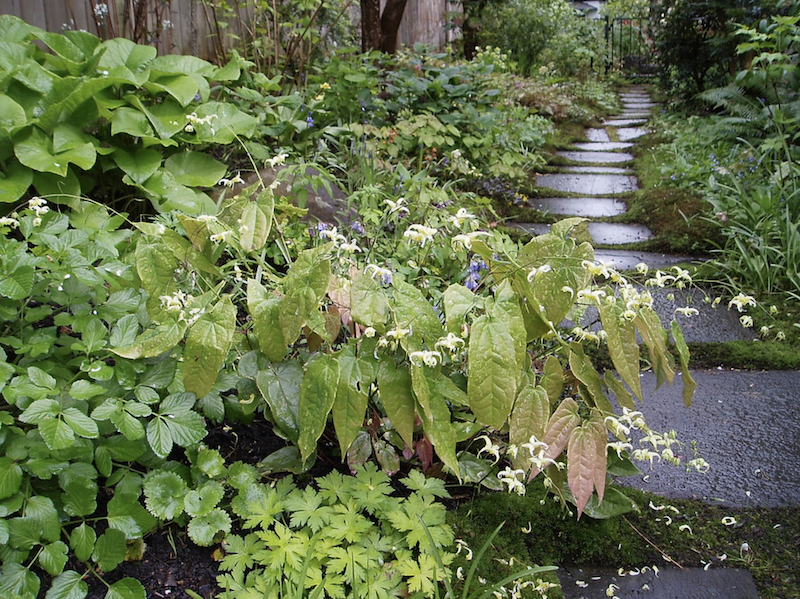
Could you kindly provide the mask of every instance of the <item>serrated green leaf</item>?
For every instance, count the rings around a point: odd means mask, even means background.
[[[61,531],[60,523],[58,512],[53,503],[48,497],[37,495],[30,498],[26,504],[25,513],[25,518],[36,522],[41,531],[42,537],[45,541],[53,542],[59,539]]]
[[[27,372],[29,378],[34,384],[40,387],[51,390],[55,390],[57,383],[56,379],[38,367],[28,367]]]
[[[86,438],[97,438],[99,433],[97,425],[95,421],[81,412],[76,408],[68,407],[63,410],[62,414],[65,421],[72,429],[76,435]]]
[[[575,501],[579,519],[595,488],[597,489],[598,503],[602,503],[605,487],[607,460],[606,451],[607,433],[602,416],[597,410],[593,410],[591,419],[576,427],[571,432],[568,443],[568,455],[567,470],[569,487]]]
[[[638,505],[617,488],[612,487],[607,489],[605,496],[601,504],[595,494],[591,496],[584,509],[584,513],[595,519],[603,519],[614,518],[632,511],[639,511]]]
[[[326,257],[328,249],[327,245],[302,252],[290,269],[283,281],[284,297],[279,307],[279,322],[285,341],[289,344],[295,343],[300,334],[303,326],[308,323],[312,313],[319,310],[319,306],[326,294],[331,280],[331,263]]]
[[[211,391],[231,347],[236,324],[236,310],[229,297],[225,296],[190,327],[184,346],[184,363],[183,374],[184,386],[187,391],[194,392],[197,397],[203,397]]]
[[[88,585],[82,580],[82,576],[77,572],[71,570],[67,570],[54,579],[50,588],[45,595],[45,599],[83,599],[88,592]]]
[[[112,329],[108,342],[110,346],[117,347],[124,347],[133,345],[139,332],[139,321],[137,315],[133,314],[128,314],[118,319]]]
[[[69,394],[74,398],[80,400],[86,400],[96,396],[104,392],[105,388],[101,386],[82,379],[74,382],[70,387]]]
[[[409,352],[423,349],[424,343],[429,347],[434,347],[436,341],[444,335],[444,329],[431,304],[420,290],[406,282],[398,280],[393,283],[395,316],[398,327],[411,330],[410,337],[403,339],[404,347]]]
[[[684,403],[687,408],[691,406],[695,389],[697,385],[689,369],[689,350],[679,323],[674,318],[671,323],[671,329],[672,335],[679,358],[683,383],[683,399]]]
[[[253,279],[247,281],[247,302],[248,310],[253,320],[255,334],[262,352],[273,362],[279,362],[284,358],[288,345],[279,323],[279,312],[282,300],[277,296],[268,293],[265,287]]]
[[[524,444],[529,442],[532,436],[539,440],[543,439],[545,428],[550,416],[550,403],[547,392],[541,385],[537,386],[528,385],[520,391],[514,405],[509,422],[509,443],[519,448]],[[526,469],[529,464],[527,460],[528,456],[524,450],[520,448],[518,457],[514,459],[514,467]]]
[[[218,450],[209,448],[202,445],[198,450],[196,459],[194,460],[194,464],[202,473],[211,478],[217,478],[225,474],[226,470],[225,465],[225,461]]]
[[[209,481],[198,488],[190,490],[186,495],[184,501],[184,508],[187,514],[194,517],[203,516],[212,511],[217,505],[224,495],[224,487],[219,483],[215,481]]]
[[[192,411],[185,413],[167,416],[166,422],[170,430],[173,442],[182,447],[188,447],[200,442],[206,436],[207,432],[202,416],[199,413]]]
[[[360,272],[353,277],[350,293],[350,309],[353,319],[362,325],[375,327],[380,329],[386,322],[389,316],[389,304],[386,292],[377,280]]]
[[[668,335],[663,328],[656,312],[650,307],[642,305],[637,312],[635,322],[638,330],[648,350],[653,371],[656,376],[656,389],[665,383],[672,384],[674,376],[674,359],[667,349]]]
[[[616,401],[620,406],[631,410],[635,410],[635,403],[633,397],[621,381],[614,376],[613,372],[609,371],[606,371],[603,376],[603,380],[607,388],[614,393]]]
[[[573,429],[580,424],[579,406],[573,398],[565,398],[557,407],[549,419],[542,442],[547,446],[543,456],[546,460],[555,460],[567,447],[570,435]],[[529,480],[535,477],[542,470],[535,467],[530,471]]]
[[[97,539],[92,557],[100,569],[105,572],[111,571],[124,561],[127,548],[127,540],[125,535],[122,531],[111,528],[109,528]]]
[[[485,315],[474,320],[469,340],[469,378],[467,392],[471,409],[480,423],[499,429],[503,427],[510,413],[517,390],[517,381],[520,369],[517,359],[516,345],[507,323],[502,320]]]
[[[87,481],[73,481],[65,485],[65,492],[62,496],[64,512],[73,517],[89,516],[95,513],[97,506],[96,500],[98,491],[97,484],[93,481]]]
[[[177,260],[169,249],[163,243],[144,243],[140,241],[137,245],[135,252],[135,264],[142,285],[148,296],[146,305],[148,313],[158,322],[163,318],[160,297],[165,296],[170,296],[174,294],[177,288],[174,278],[174,271],[177,266]],[[163,225],[159,231],[164,231]],[[141,223],[140,227],[148,223]]]
[[[412,385],[416,399],[422,409],[419,414],[425,433],[433,445],[440,459],[456,476],[460,478],[460,470],[455,452],[456,446],[456,435],[451,419],[450,409],[435,379],[444,376],[440,373],[434,373],[432,369],[410,365]]]
[[[258,196],[255,202],[247,202],[242,211],[240,219],[240,245],[245,252],[260,251],[266,243],[271,229],[274,207],[274,197],[271,190],[263,190]]]
[[[146,599],[146,592],[142,584],[138,580],[131,578],[124,578],[115,582],[109,587],[104,599]]]
[[[31,403],[19,417],[22,422],[33,424],[37,424],[58,417],[60,410],[60,404],[56,400],[50,399],[40,399]]]
[[[188,490],[186,483],[180,476],[173,472],[165,471],[157,471],[147,475],[143,485],[145,497],[145,504],[150,513],[162,520],[172,520],[184,513],[184,499]]]
[[[298,414],[300,399],[300,390],[305,374],[298,360],[271,365],[267,368],[258,372],[256,376],[256,382],[259,390],[268,404],[271,418],[273,422],[293,443],[297,442],[299,433]]]
[[[404,368],[397,368],[394,362],[390,357],[381,360],[377,376],[381,399],[384,410],[394,428],[409,447],[413,447],[413,437],[415,414],[415,405],[410,371]]]
[[[27,298],[30,294],[32,289],[34,278],[34,271],[33,267],[27,266],[19,266],[11,273],[5,276],[0,281],[0,295],[12,300],[17,301]]]
[[[73,551],[77,559],[83,561],[87,561],[91,556],[94,550],[95,542],[97,537],[94,529],[85,522],[73,529],[70,535],[70,547]]]
[[[639,348],[636,337],[636,327],[633,321],[623,317],[626,307],[623,298],[615,298],[615,301],[607,301],[601,302],[599,311],[603,327],[607,335],[607,345],[609,353],[615,368],[624,382],[628,385],[638,399],[642,401],[642,394],[639,373]]]
[[[38,556],[38,562],[45,571],[52,576],[56,576],[62,572],[68,560],[67,552],[68,548],[66,544],[61,541],[57,541],[44,546]]]
[[[146,430],[146,435],[148,443],[153,452],[158,456],[165,459],[171,451],[174,443],[170,428],[164,418],[156,417],[151,420],[147,425]]]
[[[211,546],[214,542],[216,536],[220,533],[225,533],[230,532],[232,523],[229,515],[222,509],[216,508],[204,515],[193,518],[189,523],[187,529],[189,535],[193,542],[200,546]]]
[[[65,422],[59,418],[52,418],[54,419],[44,420],[39,423],[38,428],[40,435],[50,449],[55,450],[67,449],[73,446],[75,439],[75,434],[72,428]]]
[[[447,330],[458,336],[461,336],[461,328],[465,321],[466,315],[475,307],[481,303],[481,299],[466,287],[464,285],[452,284],[445,290],[443,301],[446,319]]]
[[[304,462],[316,451],[317,442],[323,431],[334,402],[340,374],[338,361],[335,355],[327,354],[320,357],[308,365],[300,390],[300,397],[298,409],[299,435],[297,444]]]
[[[131,346],[110,349],[112,352],[122,357],[130,359],[153,358],[165,353],[174,348],[183,338],[187,325],[185,321],[179,321],[171,323],[160,325],[153,329],[148,330],[138,337]]]
[[[365,359],[356,357],[354,345],[348,345],[339,355],[339,364],[340,372],[339,381],[332,410],[332,415],[337,438],[343,456],[364,424],[368,400],[367,392],[375,377],[375,370],[373,364]]]
[[[575,342],[570,344],[570,350],[569,359],[570,369],[575,376],[585,387],[589,394],[586,400],[606,413],[614,412],[611,405],[603,390],[603,382],[599,374],[593,366],[589,357],[585,355],[583,348],[579,343]]]
[[[0,568],[0,596],[4,596],[19,597],[25,599],[30,599],[38,596],[40,587],[40,582],[36,574],[22,564],[14,562],[5,562]]]

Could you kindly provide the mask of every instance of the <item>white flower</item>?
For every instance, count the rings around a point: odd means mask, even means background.
[[[675,277],[666,274],[659,270],[656,273],[655,277],[648,279],[645,283],[646,286],[652,286],[665,287],[665,285],[675,280]]]
[[[508,486],[508,492],[515,492],[519,495],[524,495],[526,491],[525,484],[520,480],[525,478],[525,473],[522,469],[513,470],[509,467],[507,467],[502,471],[501,471],[496,475],[503,485]]]
[[[699,311],[697,309],[689,307],[683,307],[681,308],[675,308],[675,312],[682,314],[687,317],[692,317],[690,316],[699,314]]]
[[[398,329],[392,329],[386,332],[385,336],[391,339],[396,341],[403,338],[411,334],[411,329],[396,328]]]
[[[424,351],[416,351],[409,354],[409,358],[412,364],[418,366],[425,365],[431,367],[435,367],[440,362],[442,357],[440,352],[434,351],[426,350]]]
[[[746,328],[749,328],[753,326],[753,319],[751,316],[747,315],[742,315],[739,320],[742,326]]]
[[[456,555],[459,555],[463,549],[465,552],[465,558],[467,561],[471,561],[473,557],[473,553],[466,542],[461,539],[455,539],[456,547],[457,545]]]
[[[417,242],[424,246],[430,241],[433,241],[433,236],[437,233],[437,229],[418,224],[412,224],[404,233],[404,237],[406,237],[413,241]]]
[[[587,269],[592,276],[602,276],[607,279],[612,276],[612,272],[606,264],[600,263],[595,263],[587,260],[583,260],[581,264],[583,268]]]
[[[210,235],[210,240],[214,243],[227,242],[232,235],[232,231],[228,230],[222,232]]]
[[[646,275],[649,269],[648,265],[642,262],[641,262],[637,264],[635,268],[637,272],[643,275]]]
[[[537,268],[532,269],[527,275],[527,279],[530,283],[533,279],[540,274],[544,274],[552,271],[552,267],[548,264],[544,264]]]
[[[454,249],[458,249],[459,245],[467,250],[471,250],[473,241],[480,236],[490,236],[491,233],[483,231],[476,231],[471,233],[455,235],[452,239],[451,242]]]
[[[492,442],[490,438],[486,434],[478,438],[478,440],[483,440],[486,445],[477,452],[477,457],[481,457],[481,454],[486,453],[493,457],[495,465],[500,459],[500,455],[499,453],[500,447]]]
[[[233,188],[237,183],[244,184],[244,180],[240,176],[238,173],[236,176],[231,179],[224,178],[219,180],[218,185],[225,186],[229,188]]]
[[[198,216],[197,215],[197,220],[204,223],[215,222],[217,221],[217,217],[213,215],[207,214],[202,214]]]
[[[342,243],[338,246],[341,250],[351,252],[362,252],[362,250],[356,243],[355,238],[348,243]]]
[[[726,516],[722,518],[721,523],[726,526],[732,526],[737,524],[737,519],[731,516]]]
[[[445,337],[442,337],[436,342],[435,347],[438,348],[443,347],[447,349],[451,352],[455,352],[456,351],[465,345],[465,341],[451,332]]]
[[[402,197],[395,201],[388,199],[384,200],[384,203],[388,205],[390,210],[389,213],[392,214],[396,212],[404,213],[409,215],[409,209],[404,205],[406,200]]]
[[[9,226],[12,228],[16,228],[19,226],[19,222],[16,219],[8,217],[0,217],[0,226]]]
[[[617,453],[621,459],[621,452],[624,450],[632,451],[634,449],[630,443],[626,443],[619,441],[615,441],[617,442],[607,443],[607,448],[612,449]]]
[[[460,208],[455,215],[450,217],[449,219],[456,227],[460,227],[465,221],[477,218],[475,215],[471,214],[464,208]]]
[[[754,297],[740,293],[736,296],[729,302],[728,306],[729,310],[732,306],[735,306],[739,312],[743,312],[746,306],[757,306],[756,301]]]

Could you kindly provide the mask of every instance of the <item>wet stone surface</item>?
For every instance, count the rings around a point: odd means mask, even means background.
[[[606,244],[610,245],[630,243],[647,240],[653,236],[651,231],[646,227],[642,225],[634,225],[611,223],[588,223],[589,232],[595,244]]]
[[[607,151],[630,148],[634,145],[633,143],[617,142],[580,142],[572,144],[572,145],[579,150],[586,151]]]
[[[626,162],[634,160],[634,156],[628,153],[616,152],[597,152],[575,151],[558,151],[556,154],[573,161],[605,164]]]
[[[612,595],[628,599],[643,597],[650,599],[758,599],[759,595],[751,574],[746,569],[722,568],[704,570],[700,568],[689,568],[683,569],[662,567],[660,563],[657,577],[651,568],[637,575],[627,572],[620,573],[607,569],[570,567],[559,569],[558,573],[565,599],[606,599],[609,585],[614,584],[617,588]]]
[[[638,125],[646,123],[647,119],[645,118],[633,118],[631,119],[613,119],[605,121],[605,126],[620,127],[629,127],[634,125]]]
[[[593,217],[609,217],[623,214],[627,209],[626,204],[619,200],[608,198],[591,198],[546,198],[533,200],[529,203],[534,208],[541,211],[561,215]]]
[[[646,134],[648,130],[643,128],[637,127],[621,127],[617,129],[617,135],[621,141],[626,141],[636,139]]]
[[[609,174],[632,175],[634,172],[629,169],[619,167],[599,166],[567,166],[560,169],[562,172],[569,173],[580,173]]]
[[[797,399],[800,395],[800,373],[792,371],[749,372],[716,369],[691,371],[697,386],[692,407],[685,408],[681,397],[683,384],[679,374],[672,385],[655,390],[656,382],[653,373],[645,373],[641,379],[645,400],[640,409],[652,430],[675,430],[679,439],[687,444],[680,455],[685,459],[692,459],[693,453],[689,443],[695,442],[697,452],[711,465],[707,473],[700,473],[664,463],[654,462],[652,469],[646,466],[643,475],[621,479],[620,483],[672,498],[700,499],[712,504],[735,507],[774,507],[800,504],[800,479],[797,475],[797,465],[800,461],[800,420],[786,417],[796,411]]]
[[[556,174],[542,175],[537,178],[537,186],[553,189],[557,191],[593,195],[604,195],[628,192],[638,189],[638,183],[635,176],[627,175],[593,174],[570,174],[560,173]]]
[[[595,259],[599,262],[611,266],[617,270],[634,270],[639,263],[645,263],[651,268],[661,269],[680,264],[690,264],[702,260],[702,258],[698,257],[650,252],[645,251],[629,250],[595,249]]]
[[[588,141],[593,142],[611,142],[607,132],[603,129],[587,129],[585,132],[585,136]]]

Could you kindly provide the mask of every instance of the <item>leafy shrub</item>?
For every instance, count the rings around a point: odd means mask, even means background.
[[[238,137],[251,137],[257,120],[229,104],[212,100],[212,83],[238,80],[242,63],[232,62],[221,69],[194,57],[173,55],[156,57],[156,49],[121,39],[103,40],[85,32],[47,33],[9,15],[1,15],[0,26],[5,45],[0,55],[0,68],[4,74],[0,88],[0,104],[4,117],[0,124],[0,156],[4,162],[0,179],[0,201],[9,205],[24,196],[32,186],[35,192],[51,201],[73,205],[87,193],[120,207],[134,193],[142,193],[159,212],[178,208],[193,214],[215,210],[212,200],[198,188],[213,187],[228,171],[224,164],[202,152],[212,144],[226,144]],[[43,42],[53,54],[43,52],[32,40]]]

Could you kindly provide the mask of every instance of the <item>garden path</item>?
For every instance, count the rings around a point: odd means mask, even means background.
[[[686,409],[681,399],[682,386],[679,374],[673,386],[656,390],[653,373],[644,373],[642,383],[647,397],[641,409],[653,430],[675,430],[681,440],[694,443],[701,456],[711,464],[709,472],[702,474],[658,463],[641,476],[624,479],[621,483],[660,494],[665,498],[695,498],[717,505],[736,507],[800,506],[800,480],[796,466],[800,461],[800,419],[787,417],[800,393],[800,376],[795,372],[740,372],[721,369],[690,372],[698,384],[693,407]],[[643,225],[594,222],[590,219],[623,215],[627,207],[618,195],[638,188],[629,150],[646,131],[644,126],[654,107],[645,86],[633,86],[620,93],[624,109],[600,128],[586,130],[586,142],[576,143],[573,148],[556,153],[570,164],[560,167],[556,173],[538,176],[538,185],[554,192],[552,196],[533,200],[534,207],[561,216],[583,216],[589,218],[589,232],[595,244],[609,246],[649,239],[653,234]],[[749,571],[740,569],[664,569],[658,578],[652,574],[624,577],[612,571],[565,568],[559,572],[566,599],[592,599],[605,597],[610,584],[617,585],[617,597],[647,596],[656,599],[724,598],[729,599],[756,599],[758,594]],[[723,309],[714,310],[699,298],[684,297],[683,291],[678,298],[656,292],[655,308],[664,323],[672,319],[676,302],[698,308],[701,312],[690,321],[679,318],[688,341],[754,340],[752,332],[741,327],[737,316]],[[621,249],[596,249],[595,258],[620,270],[632,269],[641,261],[657,269],[692,261],[691,257]],[[533,234],[545,233],[550,225],[521,223],[516,226]],[[686,445],[684,458],[690,458],[691,449]]]

